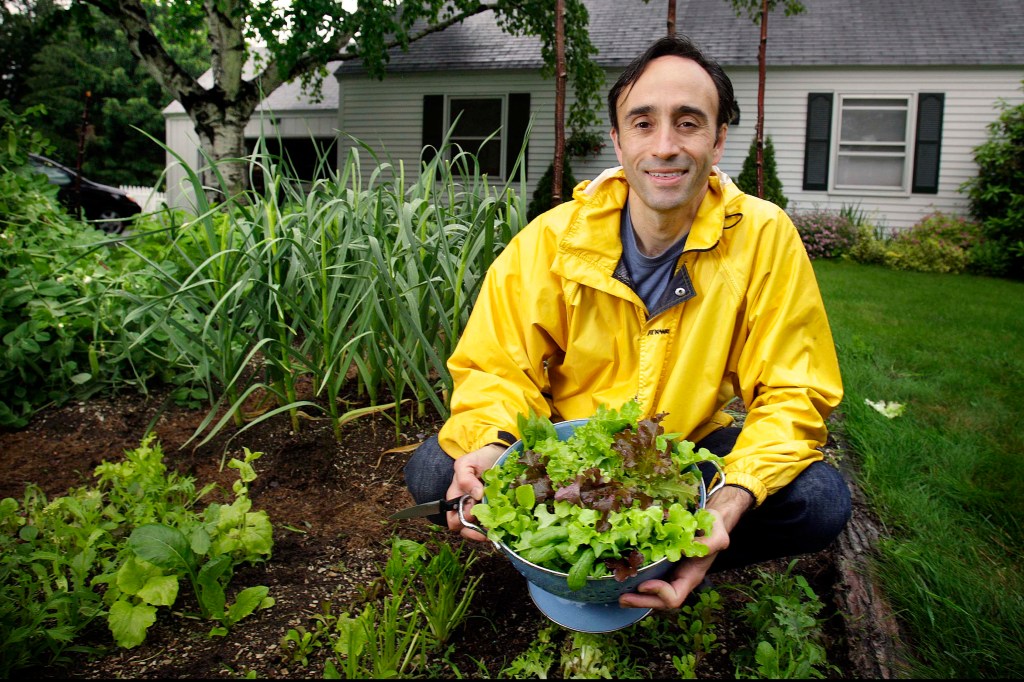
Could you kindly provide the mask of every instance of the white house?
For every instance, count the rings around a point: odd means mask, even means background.
[[[904,229],[932,211],[965,212],[967,200],[958,187],[976,173],[972,150],[987,139],[987,125],[997,118],[997,100],[1024,102],[1024,8],[1017,0],[805,0],[806,12],[789,18],[776,11],[768,20],[765,128],[775,147],[778,171],[791,212],[817,207],[856,206],[883,226]],[[500,127],[500,134],[485,156],[495,182],[501,182],[520,146],[526,120],[535,118],[528,146],[527,189],[529,193],[552,160],[554,131],[554,80],[540,78],[540,40],[503,34],[489,11],[413,43],[406,52],[393,51],[385,80],[370,79],[358,62],[342,62],[325,85],[326,100],[316,105],[292,83],[271,94],[249,126],[246,136],[280,136],[297,158],[315,141],[336,142],[339,161],[353,144],[350,136],[405,163],[407,173],[415,171],[424,144],[436,144],[459,110],[470,126],[458,133],[465,146]],[[691,37],[724,66],[734,85],[742,113],[739,123],[730,128],[722,169],[738,176],[752,139],[757,111],[757,57],[760,29],[749,18],[736,16],[727,0],[677,0],[677,31]],[[660,0],[584,0],[590,14],[590,35],[599,52],[595,60],[606,69],[606,91],[627,63],[666,31],[666,3]],[[191,125],[177,102],[165,110],[168,145],[188,160],[198,157]],[[597,157],[573,160],[573,173],[579,181],[617,164],[610,142]],[[169,159],[168,194],[172,201],[183,201],[176,185],[183,175]]]

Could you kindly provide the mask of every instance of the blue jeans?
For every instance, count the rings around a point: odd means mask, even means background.
[[[851,516],[851,494],[838,469],[822,461],[811,464],[787,486],[767,497],[761,505],[745,514],[730,535],[730,547],[718,554],[711,572],[751,565],[768,560],[816,552],[826,548],[841,532]],[[416,449],[405,468],[405,483],[417,504],[445,497],[454,475],[453,460],[439,446],[437,437],[433,436]],[[714,432],[696,445],[722,456],[730,452],[740,432],[739,427],[728,427]],[[448,526],[443,514],[427,518],[438,525]],[[707,485],[714,474],[713,468],[701,468]]]

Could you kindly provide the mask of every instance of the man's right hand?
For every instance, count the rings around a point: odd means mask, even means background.
[[[468,494],[475,500],[483,499],[484,485],[481,479],[482,473],[493,465],[505,450],[505,446],[492,444],[466,454],[455,460],[453,481],[447,492],[446,500]],[[460,534],[465,538],[478,541],[486,540],[485,536],[462,525],[456,511],[449,511],[447,515],[449,529]],[[471,511],[472,503],[462,509],[467,520],[474,520]]]

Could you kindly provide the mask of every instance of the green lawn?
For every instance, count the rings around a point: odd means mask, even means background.
[[[912,676],[952,678],[1022,677],[1024,671],[1024,581],[1018,561],[1024,554],[1024,432],[1017,420],[1024,411],[1024,283],[983,277],[906,272],[844,262],[814,261],[841,362],[846,394],[840,410],[863,490],[886,528],[875,567],[877,578],[906,628],[909,649],[918,658]],[[902,415],[889,419],[864,401],[893,401],[906,405]]]

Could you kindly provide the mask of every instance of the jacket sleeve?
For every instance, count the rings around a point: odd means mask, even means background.
[[[540,225],[533,225],[513,239],[488,270],[466,327],[447,365],[454,382],[450,416],[438,435],[442,449],[455,458],[493,442],[510,444],[518,439],[517,416],[531,411],[550,417],[551,408],[544,394],[549,392],[544,361],[560,349],[554,339],[565,324],[561,288],[550,272],[549,252],[538,245]]]
[[[768,219],[759,234],[760,239],[746,295],[744,343],[738,347],[736,370],[739,392],[748,409],[744,426],[732,452],[726,458],[726,481],[752,491],[759,505],[768,496],[788,484],[811,463],[823,458],[818,449],[827,439],[826,419],[840,402],[843,392],[837,357],[826,313],[812,266],[794,225],[780,209],[775,217]]]

